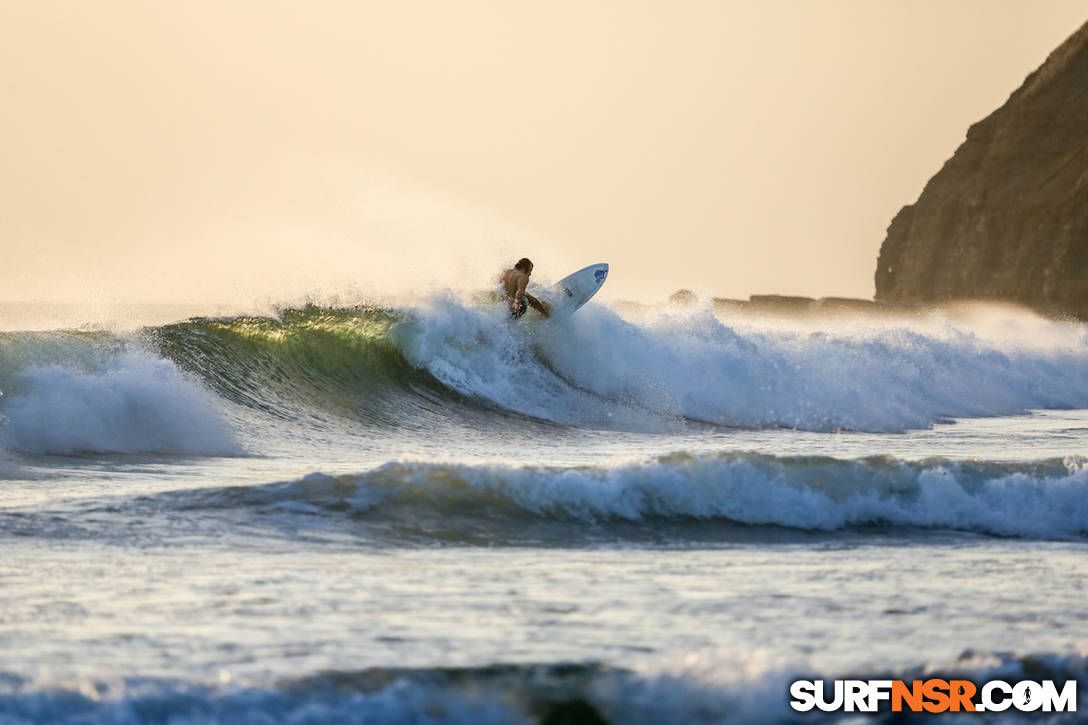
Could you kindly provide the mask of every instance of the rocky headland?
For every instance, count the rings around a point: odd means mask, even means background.
[[[894,217],[881,248],[875,277],[877,302],[892,306],[934,305],[963,299],[1017,303],[1045,313],[1088,319],[1088,22],[1056,49],[999,110],[969,128],[966,140],[925,187],[916,203],[906,206]]]

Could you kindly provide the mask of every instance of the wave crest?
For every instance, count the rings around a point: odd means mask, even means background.
[[[766,525],[821,532],[871,526],[926,528],[1045,539],[1087,536],[1088,526],[1088,462],[1080,458],[1016,464],[967,462],[936,459],[914,463],[886,457],[847,460],[819,457],[778,457],[759,454],[692,455],[684,453],[622,466],[561,468],[389,463],[363,474],[334,476],[316,473],[296,481],[174,494],[185,507],[222,507],[280,514],[343,511],[365,527],[379,527],[386,535],[461,543],[515,543],[540,540],[565,543],[651,532],[680,540],[709,534],[705,526]]]
[[[656,314],[634,322],[601,305],[589,305],[571,318],[546,323],[510,324],[496,311],[462,306],[448,299],[412,311],[395,332],[395,339],[407,359],[459,393],[488,400],[508,409],[570,425],[642,430],[670,430],[689,422],[731,427],[785,427],[816,431],[853,430],[888,433],[924,427],[949,418],[1015,414],[1031,408],[1088,407],[1088,329],[1083,325],[1036,320],[1036,328],[1021,320],[1015,329],[978,330],[948,322],[858,324],[834,330],[802,331],[763,326],[728,325],[706,309]]]

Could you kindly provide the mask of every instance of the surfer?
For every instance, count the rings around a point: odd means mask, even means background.
[[[508,269],[501,273],[500,280],[505,296],[509,304],[512,317],[516,319],[521,317],[527,310],[530,305],[546,317],[550,316],[547,305],[525,291],[533,268],[533,263],[527,258],[521,258],[512,269]]]

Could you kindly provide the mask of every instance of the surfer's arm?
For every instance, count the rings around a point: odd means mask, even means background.
[[[512,308],[519,307],[523,299],[527,297],[526,292],[528,277],[523,274],[517,281],[514,294],[511,303]]]
[[[549,310],[547,304],[526,293],[524,296],[532,307],[537,310],[547,318],[549,315]]]

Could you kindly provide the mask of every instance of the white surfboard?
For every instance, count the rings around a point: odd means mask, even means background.
[[[529,292],[548,304],[551,311],[551,317],[561,317],[570,315],[586,303],[596,294],[607,278],[609,266],[605,262],[588,266],[566,277],[550,287],[538,290],[533,290]]]

